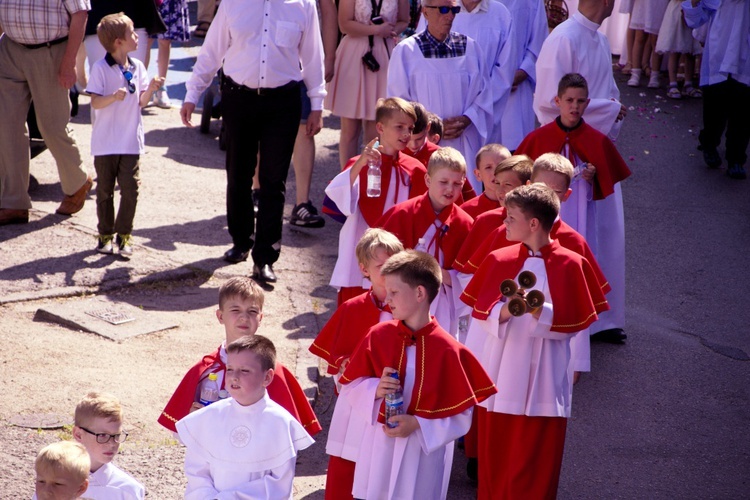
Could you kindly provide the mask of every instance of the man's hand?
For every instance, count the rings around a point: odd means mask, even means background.
[[[403,414],[393,416],[389,419],[390,423],[397,423],[397,427],[391,428],[386,425],[383,425],[383,429],[385,434],[390,437],[407,437],[420,428],[418,420],[413,415]]]
[[[63,59],[63,60],[59,69],[58,78],[58,82],[62,87],[66,89],[70,89],[75,83],[77,78],[76,74],[75,65],[75,60],[72,61],[72,63]]]
[[[195,104],[188,102],[184,102],[180,111],[180,115],[182,120],[182,123],[186,126],[192,128],[194,126],[191,121],[192,114],[195,109]],[[309,120],[308,123],[309,126]]]
[[[318,134],[322,128],[323,124],[322,119],[322,110],[313,110],[308,117],[306,125],[306,136],[314,136]]]
[[[463,115],[462,116],[452,117],[444,120],[444,132],[443,139],[454,139],[460,137],[466,128],[471,124],[471,120],[467,117]]]
[[[518,85],[524,81],[528,78],[528,74],[523,70],[522,69],[518,69],[515,73],[512,85],[511,92],[515,91],[517,89]]]

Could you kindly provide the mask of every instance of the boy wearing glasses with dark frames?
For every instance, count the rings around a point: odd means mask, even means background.
[[[85,493],[87,498],[98,499],[124,498],[143,499],[145,495],[145,488],[129,475],[111,463],[121,444],[129,435],[122,431],[122,409],[118,400],[110,394],[90,392],[76,406],[74,418],[73,437],[87,449],[91,462],[89,486]]]
[[[107,51],[105,58],[96,62],[92,66],[87,91],[91,96],[91,105],[94,110],[91,149],[97,174],[97,211],[99,236],[96,250],[101,253],[114,254],[113,241],[116,232],[119,254],[128,260],[132,256],[131,236],[140,183],[139,172],[139,156],[145,152],[143,126],[140,108],[145,107],[153,93],[163,85],[163,78],[154,77],[149,84],[146,69],[142,62],[127,56],[138,48],[138,35],[134,32],[133,21],[122,13],[105,16],[97,27],[97,34],[101,43]],[[115,218],[114,191],[116,181],[120,187],[120,206]]]

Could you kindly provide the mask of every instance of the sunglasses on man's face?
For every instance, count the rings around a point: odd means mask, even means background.
[[[133,77],[133,73],[128,70],[123,70],[122,73],[127,82],[128,86],[128,89],[131,94],[135,93],[136,87],[135,89],[135,85],[132,81]]]
[[[461,7],[459,6],[423,6],[426,8],[437,9],[440,14],[445,15],[449,13],[450,12],[456,15],[461,11]]]

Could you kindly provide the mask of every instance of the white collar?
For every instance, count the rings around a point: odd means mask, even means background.
[[[580,24],[592,31],[596,31],[599,29],[600,25],[592,21],[587,18],[579,11],[578,11],[573,14],[573,18]]]
[[[461,13],[464,13],[468,15],[472,15],[481,13],[485,13],[489,11],[490,1],[492,0],[481,0],[479,4],[475,7],[473,11],[468,11],[465,6],[462,0],[458,0],[458,3],[461,7]]]

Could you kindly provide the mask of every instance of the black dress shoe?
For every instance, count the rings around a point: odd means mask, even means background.
[[[467,458],[467,464],[466,469],[468,478],[473,482],[477,482],[478,478],[478,458]]]
[[[234,246],[226,252],[225,252],[224,256],[224,260],[231,263],[238,263],[244,261],[246,261],[249,255],[249,250],[243,250],[236,246]]]
[[[592,335],[591,338],[592,341],[596,341],[614,344],[623,344],[627,338],[627,336],[621,328],[614,328],[612,329],[604,330]]]
[[[277,281],[277,278],[273,270],[271,265],[267,264],[260,266],[254,264],[253,271],[253,278],[265,283],[272,283]]]

